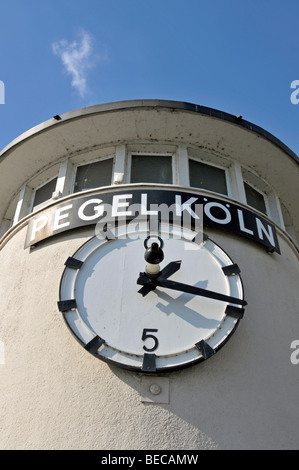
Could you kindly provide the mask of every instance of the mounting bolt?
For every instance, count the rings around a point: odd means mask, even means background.
[[[149,389],[152,395],[156,395],[155,396],[160,394],[161,392],[161,388],[160,386],[156,384],[152,384]]]

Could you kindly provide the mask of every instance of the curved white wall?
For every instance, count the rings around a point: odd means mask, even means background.
[[[143,449],[147,450],[254,449],[296,449],[298,445],[299,419],[298,394],[298,366],[291,363],[291,343],[299,338],[299,254],[296,245],[273,218],[277,230],[281,253],[268,254],[264,247],[255,242],[220,229],[204,229],[210,238],[220,245],[240,267],[247,303],[245,315],[233,336],[223,348],[207,361],[184,370],[155,376],[136,373],[110,366],[87,353],[71,335],[57,307],[60,281],[66,259],[94,234],[94,228],[81,228],[66,232],[38,243],[35,248],[24,249],[28,223],[32,217],[29,210],[8,232],[8,220],[3,221],[4,235],[0,244],[1,281],[0,286],[0,418],[1,424],[0,449]],[[297,237],[299,232],[298,203],[299,160],[276,140],[247,123],[241,124],[233,119],[191,106],[157,102],[131,102],[121,105],[97,107],[65,115],[59,123],[47,122],[16,140],[0,154],[0,217],[12,216],[20,190],[31,181],[37,182],[43,172],[52,176],[52,169],[67,160],[76,163],[81,156],[98,149],[104,154],[121,146],[166,146],[180,149],[176,155],[180,159],[188,146],[195,152],[203,149],[222,158],[227,158],[240,167],[232,179],[236,193],[242,189],[240,166],[255,172],[274,190],[271,199],[273,206],[279,209],[277,198],[281,198],[291,215]],[[152,383],[162,386],[162,395],[154,396],[147,392]],[[178,171],[183,171],[182,160],[178,161]],[[180,189],[188,189],[185,180]]]
[[[282,254],[267,254],[264,248],[235,236],[209,230],[210,237],[222,246],[241,267],[247,302],[246,314],[232,338],[216,355],[205,362],[182,371],[166,374],[169,385],[169,404],[142,403],[142,375],[109,366],[83,350],[70,334],[57,308],[59,285],[65,259],[93,234],[92,230],[67,233],[44,242],[32,251],[23,249],[26,230],[23,229],[13,237],[0,253],[3,278],[0,287],[2,313],[0,321],[2,340],[5,345],[5,365],[0,365],[1,426],[0,449],[214,449],[255,449],[296,448],[298,432],[298,399],[297,394],[298,370],[290,361],[290,344],[298,335],[298,314],[299,294],[298,290],[299,258],[285,238],[280,238]]]

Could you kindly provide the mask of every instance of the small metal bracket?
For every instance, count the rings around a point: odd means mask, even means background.
[[[231,265],[223,267],[222,268],[223,273],[228,276],[240,274],[241,271],[240,270],[239,266],[236,264],[231,264]]]
[[[140,400],[145,403],[150,403],[169,404],[169,394],[170,390],[169,383],[169,377],[142,376],[141,385],[141,395]]]
[[[209,358],[215,354],[215,350],[206,342],[203,340],[202,340],[195,344],[195,345],[198,349],[202,355],[205,360]]]
[[[90,342],[85,345],[84,349],[85,349],[92,354],[95,354],[100,347],[105,343],[105,340],[99,337],[100,336],[95,336]]]
[[[145,353],[144,355],[142,368],[142,372],[147,372],[152,373],[156,372],[156,358],[155,354],[151,354]]]
[[[72,269],[78,270],[82,267],[83,263],[83,262],[75,258],[71,257],[69,257],[65,263],[65,266]]]
[[[227,315],[237,319],[242,319],[244,315],[245,310],[246,309],[237,307],[230,305],[229,304],[226,308],[225,312],[226,314]]]
[[[70,299],[68,300],[59,301],[58,303],[58,307],[59,311],[63,313],[73,309],[75,309],[77,308],[77,304],[75,299]]]

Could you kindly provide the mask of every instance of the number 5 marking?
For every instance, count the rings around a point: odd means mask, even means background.
[[[143,346],[143,349],[147,352],[152,352],[156,350],[158,348],[159,342],[156,336],[155,336],[149,333],[154,333],[158,332],[158,329],[144,329],[143,332],[141,340],[145,341],[149,338],[153,339],[154,340],[154,344],[152,348],[148,348],[147,346]]]

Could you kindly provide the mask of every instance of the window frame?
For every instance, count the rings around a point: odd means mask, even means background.
[[[243,183],[246,201],[246,205],[251,208],[264,215],[272,219],[271,214],[271,207],[267,193],[250,181],[246,178],[243,177]],[[245,183],[257,192],[262,195],[262,196],[264,200],[266,211],[265,213],[256,208],[248,203],[247,200],[245,185],[244,183]]]
[[[127,158],[127,172],[126,183],[129,184],[159,184],[176,185],[177,183],[176,167],[175,154],[171,152],[145,152],[141,151],[139,152],[133,151],[135,152],[129,152]],[[172,179],[172,183],[145,183],[141,181],[136,183],[131,183],[132,157],[136,155],[137,156],[144,156],[144,157],[148,156],[167,157],[171,157]]]
[[[30,209],[29,213],[31,213],[41,209],[49,204],[50,201],[53,201],[53,196],[42,203],[41,203],[36,206],[34,206],[34,203],[37,191],[52,181],[56,179],[56,183],[55,188],[57,187],[58,177],[58,175],[55,176],[50,178],[32,190],[32,196],[31,200]],[[52,196],[55,191],[55,189],[52,194]]]
[[[298,244],[296,233],[294,226],[293,220],[291,214],[290,214],[288,209],[285,204],[281,201],[280,202],[280,206],[282,217],[283,224],[283,228],[287,234],[291,237],[296,244]]]
[[[12,226],[17,224],[24,217],[46,207],[62,197],[79,194],[81,192],[93,191],[101,188],[114,187],[118,184],[126,184],[163,185],[163,183],[146,183],[142,182],[131,183],[132,156],[167,157],[171,158],[172,183],[164,183],[167,186],[183,186],[189,189],[193,189],[229,198],[244,205],[268,218],[284,230],[298,244],[295,232],[294,226],[286,223],[282,211],[282,203],[274,189],[251,168],[243,165],[239,162],[206,150],[190,147],[186,144],[172,144],[175,150],[168,148],[159,152],[160,147],[157,143],[153,149],[146,152],[146,146],[152,145],[142,142],[139,150],[135,141],[128,152],[129,144],[119,144],[115,146],[115,152],[111,146],[104,156],[96,156],[97,149],[91,150],[94,157],[88,156],[84,152],[76,157],[76,164],[73,160],[74,156],[68,156],[62,161],[53,163],[59,167],[59,171],[53,166],[46,168],[44,172],[39,172],[32,178],[24,184],[15,203],[14,215],[6,214],[3,220],[3,226],[7,227],[9,220]],[[111,180],[108,186],[100,186],[75,192],[75,184],[78,168],[87,165],[92,165],[112,158]],[[190,181],[190,160],[224,171],[227,194],[216,192],[209,189],[191,186]],[[265,208],[265,213],[247,203],[245,183],[263,197]],[[38,190],[56,179],[56,187],[49,199],[34,207],[34,202]],[[115,170],[125,177],[120,181],[115,181]],[[44,179],[42,183],[37,186],[34,185]],[[4,234],[7,228],[2,228]]]
[[[189,187],[192,188],[204,191],[207,191],[211,193],[221,195],[227,197],[232,198],[232,192],[230,176],[230,168],[213,163],[204,161],[202,158],[197,158],[193,156],[188,155],[188,169]],[[222,193],[214,191],[210,189],[203,188],[194,186],[191,186],[190,177],[190,169],[189,162],[190,160],[197,161],[195,162],[201,163],[207,166],[213,167],[221,170],[224,171],[226,186],[227,190],[227,194]]]
[[[73,164],[73,170],[71,179],[70,184],[70,194],[77,194],[81,193],[85,191],[90,191],[94,190],[98,188],[107,187],[107,186],[101,186],[93,188],[82,190],[84,191],[75,191],[75,186],[77,173],[77,169],[80,167],[100,162],[105,160],[112,159],[112,165],[111,180],[109,185],[108,186],[112,186],[113,184],[114,178],[115,158],[115,154],[111,155],[94,159]]]

